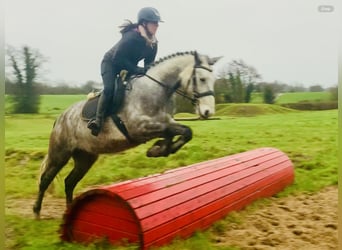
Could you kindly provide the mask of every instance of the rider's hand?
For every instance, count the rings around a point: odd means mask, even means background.
[[[139,75],[144,75],[146,72],[145,68],[139,67],[137,67],[136,74]]]

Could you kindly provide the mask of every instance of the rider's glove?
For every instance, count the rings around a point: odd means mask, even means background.
[[[144,75],[146,72],[145,68],[139,67],[137,67],[136,74],[139,75]]]

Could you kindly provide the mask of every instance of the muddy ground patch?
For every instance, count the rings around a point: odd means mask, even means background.
[[[338,190],[336,186],[326,188],[317,193],[311,194],[304,194],[282,198],[272,198],[270,203],[261,207],[254,212],[246,213],[241,223],[230,223],[228,227],[221,233],[213,238],[217,246],[227,246],[234,245],[243,250],[266,250],[270,249],[287,250],[329,250],[338,248],[338,233],[337,229],[338,219]]]
[[[269,203],[262,205],[254,211],[239,211],[237,216],[241,217],[241,222],[235,222],[229,223],[222,231],[213,233],[213,245],[222,247],[227,246],[235,246],[242,250],[306,250],[334,250],[338,248],[337,224],[338,224],[338,190],[336,186],[323,189],[319,192],[311,194],[304,194],[280,198],[271,197]],[[48,196],[44,200],[41,216],[41,219],[61,219],[65,209],[65,200]],[[33,218],[32,207],[35,199],[11,199],[6,201],[6,213]],[[215,231],[214,227],[209,230]]]

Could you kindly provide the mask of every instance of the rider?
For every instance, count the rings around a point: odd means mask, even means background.
[[[102,128],[103,122],[109,106],[113,102],[121,102],[122,97],[123,93],[118,93],[118,81],[120,77],[119,75],[122,70],[126,70],[129,75],[144,75],[149,65],[154,62],[157,52],[158,47],[155,35],[161,20],[159,12],[155,8],[149,7],[144,7],[138,13],[138,23],[133,23],[127,19],[127,22],[120,26],[122,35],[121,40],[116,44],[105,54],[101,64],[101,75],[103,80],[104,88],[99,99],[96,115],[96,119],[91,120],[88,124],[88,127],[93,135],[97,136]],[[113,112],[117,112],[120,106],[120,103],[116,103]],[[139,67],[138,62],[144,58],[144,67]]]

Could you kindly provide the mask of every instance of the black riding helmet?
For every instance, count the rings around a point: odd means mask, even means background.
[[[138,23],[149,22],[163,22],[161,19],[160,15],[157,9],[156,9],[152,7],[145,7],[141,9],[138,14]]]

